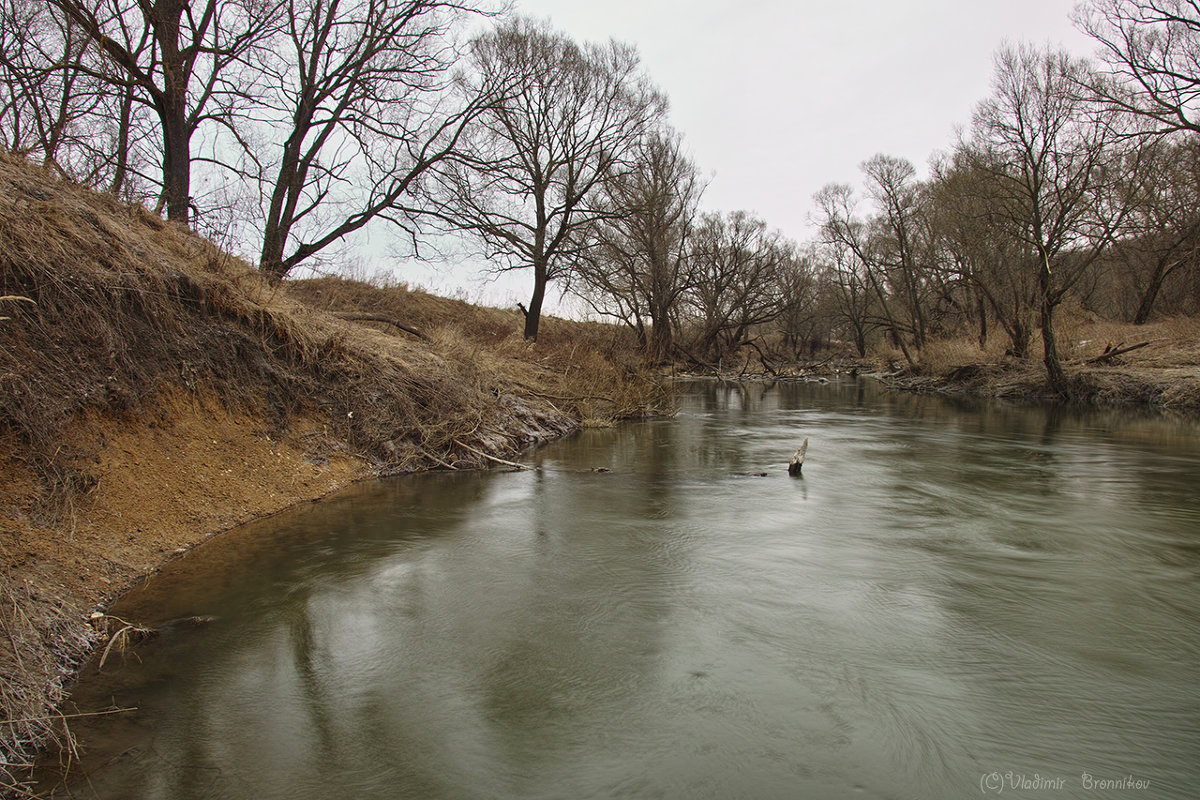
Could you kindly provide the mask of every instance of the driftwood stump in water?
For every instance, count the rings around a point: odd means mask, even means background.
[[[802,467],[809,440],[806,437],[800,448],[796,450],[789,464],[788,469],[789,474],[795,476],[801,475],[802,471]]]

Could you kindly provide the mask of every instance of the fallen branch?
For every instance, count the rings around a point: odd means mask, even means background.
[[[515,462],[505,460],[491,455],[463,443],[455,439],[455,443],[461,447],[484,458],[509,467],[524,471],[529,470],[534,470],[535,468]]]
[[[0,720],[1,724],[36,723],[53,722],[61,720],[84,718],[103,716],[130,712],[138,710],[138,707],[126,707],[102,711],[82,713],[62,714],[56,714],[52,716],[40,717],[35,717],[7,720]]]
[[[1101,355],[1087,360],[1087,364],[1099,363],[1115,357],[1144,347],[1156,342],[1163,341],[1165,337],[1145,341],[1128,346],[1112,348]]]
[[[720,374],[720,366],[703,360],[697,357],[677,343],[673,345],[673,349],[683,356],[687,360],[695,365],[709,369],[716,374]]]
[[[139,641],[155,635],[155,630],[128,624],[115,632],[110,638],[101,655],[97,669],[98,672],[102,670],[110,654],[115,647],[118,653],[122,652],[130,645],[131,641]]]
[[[386,314],[362,312],[336,312],[330,312],[337,318],[350,321],[371,322],[380,322],[389,324],[422,340],[429,341],[428,337],[420,331],[405,324]]]
[[[802,474],[802,468],[809,441],[806,436],[800,448],[796,450],[788,466],[788,473],[794,476],[798,476]]]
[[[768,361],[766,356],[755,340],[749,338],[745,343],[754,349],[758,354],[760,358],[760,362],[765,369],[774,377],[779,377],[779,373],[774,369]]]
[[[577,402],[587,400],[601,401],[610,403],[615,405],[616,401],[612,398],[603,396],[593,395],[581,395],[568,397],[549,394],[533,390],[527,386],[523,385],[520,387],[527,393],[540,398],[551,400],[556,400],[562,402]]]

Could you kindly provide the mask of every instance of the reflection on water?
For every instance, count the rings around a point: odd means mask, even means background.
[[[175,563],[113,612],[157,622],[203,613],[217,620],[199,629],[172,629],[102,676],[88,675],[75,694],[81,707],[138,706],[137,712],[76,725],[87,759],[70,774],[72,797],[203,798],[961,798],[981,791],[1019,797],[1196,796],[1200,782],[1200,498],[1200,434],[1194,420],[1116,411],[1080,413],[881,392],[869,383],[697,386],[677,417],[584,434],[530,455],[540,472],[425,475],[377,483],[219,538]],[[805,436],[812,440],[802,479],[786,475],[786,459]],[[1098,790],[1092,780],[1149,781],[1150,790]]]

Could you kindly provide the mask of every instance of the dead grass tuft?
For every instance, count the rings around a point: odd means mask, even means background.
[[[919,354],[919,365],[923,374],[944,374],[963,366],[980,364],[988,361],[993,356],[979,347],[976,341],[961,339],[937,339],[929,341]]]
[[[64,697],[64,680],[69,668],[82,662],[96,640],[78,621],[79,611],[67,597],[49,598],[36,596],[35,592],[45,592],[45,588],[34,589],[26,583],[16,583],[0,572],[0,625],[11,648],[0,648],[0,704],[5,716],[0,722],[0,793],[16,797],[33,797],[32,787],[24,776],[31,766],[31,754],[37,747],[51,744],[68,753],[74,745],[65,718],[55,710]],[[52,660],[38,657],[39,652],[51,652],[56,658]]]

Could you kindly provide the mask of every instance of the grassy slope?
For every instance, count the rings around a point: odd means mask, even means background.
[[[0,726],[0,783],[19,795],[20,764],[39,741],[70,738],[55,714],[65,681],[102,635],[88,626],[89,613],[176,552],[230,526],[326,493],[361,477],[431,468],[476,468],[579,426],[644,412],[656,392],[622,334],[611,327],[549,319],[536,346],[521,340],[519,312],[481,308],[396,287],[383,289],[334,278],[270,288],[245,264],[180,227],[65,182],[0,153],[0,297],[0,415],[0,626],[0,705],[9,724]],[[388,324],[340,319],[329,311],[365,311],[395,319],[425,336],[420,338]]]

